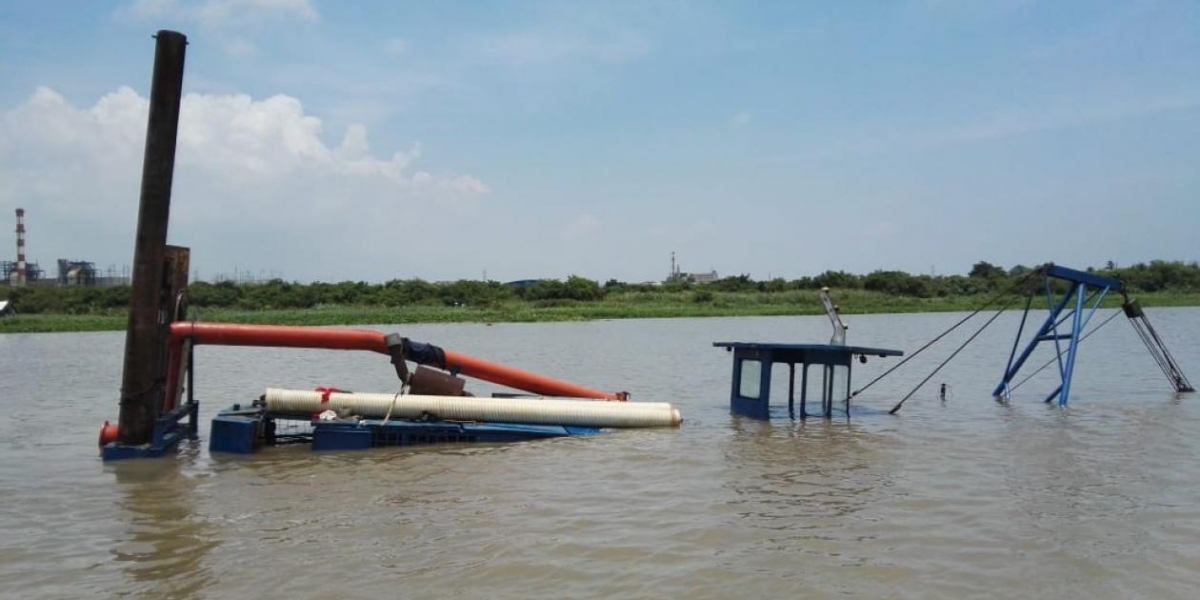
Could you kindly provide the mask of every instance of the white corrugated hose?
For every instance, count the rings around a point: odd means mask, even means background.
[[[392,418],[418,418],[429,414],[441,419],[457,421],[495,422],[613,428],[676,427],[681,423],[680,413],[668,403],[599,401],[584,399],[536,398],[502,398],[408,395],[397,396],[391,393],[328,393],[315,391],[268,388],[265,395],[266,409],[271,412],[302,414],[314,414],[329,410],[371,418],[383,418],[390,409]]]

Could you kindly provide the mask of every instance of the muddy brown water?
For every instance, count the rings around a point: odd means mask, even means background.
[[[1120,317],[1082,345],[1070,409],[1047,408],[1039,398],[1055,386],[1051,369],[1028,382],[1006,406],[990,399],[1016,331],[1017,315],[1005,315],[894,416],[870,413],[833,421],[752,421],[728,414],[729,358],[713,341],[819,342],[829,338],[824,317],[641,320],[574,323],[378,327],[424,341],[597,387],[631,391],[637,399],[672,401],[686,418],[679,430],[630,431],[517,444],[382,449],[355,453],[315,453],[303,448],[271,449],[250,457],[211,456],[206,449],[208,421],[220,407],[255,397],[267,386],[307,388],[325,384],[361,391],[393,391],[395,377],[385,357],[359,353],[201,347],[196,362],[203,436],[168,459],[104,464],[97,457],[96,436],[101,421],[116,418],[123,333],[0,335],[0,598],[136,597],[155,598],[829,598],[1196,598],[1200,577],[1200,397],[1174,394],[1128,325]],[[962,314],[850,316],[850,343],[914,350]],[[1147,311],[1193,382],[1200,380],[1200,308]],[[955,347],[961,336],[933,349],[858,397],[859,407],[887,409]],[[886,359],[855,366],[854,381],[860,386],[897,360]],[[936,398],[940,383],[948,385],[948,400]]]

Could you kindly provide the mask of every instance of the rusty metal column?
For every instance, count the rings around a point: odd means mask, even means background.
[[[163,395],[164,357],[168,340],[167,313],[161,310],[165,250],[182,89],[186,42],[186,36],[178,32],[162,30],[157,33],[139,210],[120,402],[119,440],[122,444],[138,445],[150,442]]]

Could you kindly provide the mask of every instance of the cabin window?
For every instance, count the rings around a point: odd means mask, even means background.
[[[845,400],[850,396],[850,367],[843,365],[808,364],[803,366],[804,377],[797,373],[796,406],[802,403],[801,389],[804,390],[803,401],[807,414],[819,414],[824,413],[826,402],[831,410],[843,410]]]
[[[809,413],[820,412],[824,395],[823,390],[823,367],[819,364],[803,364],[804,374],[797,383],[797,395],[796,404],[800,405],[802,399],[800,390],[803,389],[803,399],[805,408]]]
[[[851,392],[850,387],[850,367],[843,365],[832,365],[829,371],[830,380],[829,383],[829,388],[832,393],[832,400],[836,403],[843,403],[849,396]]]
[[[776,362],[771,364],[770,378],[771,382],[769,391],[770,401],[773,406],[789,406],[789,391],[794,391],[797,406],[800,398],[799,380],[793,385],[793,365],[782,362]]]
[[[762,369],[762,363],[757,360],[747,360],[743,359],[740,364],[740,375],[738,391],[738,395],[743,398],[756,399],[760,398],[760,392]]]

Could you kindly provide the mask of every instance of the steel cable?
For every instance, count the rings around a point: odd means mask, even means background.
[[[894,414],[899,411],[903,404],[911,397],[940,370],[947,364],[1002,314],[1006,308],[1002,307],[996,313],[965,341],[948,357],[943,361],[889,411],[889,414]]]
[[[989,299],[976,310],[956,323],[948,329],[931,340],[895,365],[849,395],[853,398],[896,370],[965,323],[1001,299],[1012,294],[1012,292],[1024,285],[1034,276],[1042,273],[1043,269],[1039,268],[1021,277],[1008,288]]]

